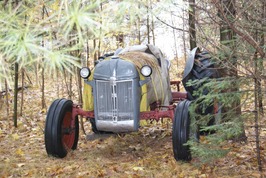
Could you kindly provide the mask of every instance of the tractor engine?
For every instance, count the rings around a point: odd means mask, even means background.
[[[94,109],[96,124],[98,130],[109,131],[121,132],[136,131],[139,126],[139,114],[140,108],[139,108],[141,93],[140,89],[139,76],[138,72],[135,66],[131,63],[127,61],[123,60],[118,57],[113,57],[109,60],[106,60],[99,63],[96,67],[94,71],[94,75],[95,85],[93,89],[94,103]]]

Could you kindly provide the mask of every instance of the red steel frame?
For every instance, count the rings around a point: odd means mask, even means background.
[[[174,117],[175,106],[173,103],[183,100],[187,98],[187,93],[185,92],[180,92],[180,86],[179,88],[180,81],[171,81],[170,84],[172,85],[176,85],[177,89],[177,91],[172,92],[172,101],[171,105],[167,106],[160,106],[160,104],[158,103],[154,104],[156,105],[154,109],[150,111],[140,112],[140,119],[143,120],[148,120],[153,119],[157,121],[158,121],[162,118],[171,118],[173,121]],[[77,115],[79,115],[86,118],[94,118],[94,111],[84,111],[81,107],[80,105],[73,104],[72,114],[72,118],[76,118]],[[72,119],[73,123],[72,123],[74,127],[75,124],[75,119]]]

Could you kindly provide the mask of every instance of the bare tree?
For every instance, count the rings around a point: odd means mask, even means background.
[[[18,100],[18,71],[19,73],[18,66],[19,68],[17,61],[15,64],[15,72],[14,87],[14,103],[13,114],[13,118],[14,126],[17,127],[17,106],[18,102],[17,104]]]
[[[6,99],[6,105],[7,119],[9,116],[9,96],[8,93],[9,95],[9,90],[7,82],[7,79],[5,79],[5,85]]]
[[[21,89],[22,87],[21,92],[21,101],[20,106],[21,104],[20,109],[20,116],[22,116],[23,112],[24,97],[24,84],[25,78],[25,74],[24,70],[25,72],[24,68],[22,68],[21,73]]]
[[[188,9],[189,15],[189,32],[190,40],[189,38],[190,42],[190,48],[191,50],[197,46],[196,41],[196,33],[195,20],[196,22],[195,17],[195,0],[189,0],[189,11]]]

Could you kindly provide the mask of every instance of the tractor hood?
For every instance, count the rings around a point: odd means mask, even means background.
[[[97,80],[125,80],[139,78],[139,75],[135,65],[132,63],[119,58],[118,56],[114,56],[109,60],[105,60],[97,64],[94,70],[94,79]]]

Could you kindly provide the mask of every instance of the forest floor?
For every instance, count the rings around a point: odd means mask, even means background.
[[[18,119],[18,127],[14,128],[12,122],[12,113],[7,117],[5,100],[2,98],[0,110],[0,178],[11,177],[115,177],[130,177],[134,178],[141,177],[197,177],[201,178],[230,177],[266,177],[266,142],[265,138],[266,134],[266,130],[261,130],[261,136],[263,136],[261,140],[262,165],[264,165],[262,173],[258,172],[254,138],[254,128],[248,128],[246,132],[248,139],[247,143],[232,142],[228,140],[228,147],[231,150],[226,157],[218,159],[213,162],[202,164],[199,163],[197,158],[193,158],[191,162],[176,162],[173,156],[171,130],[172,124],[168,121],[155,123],[144,123],[138,132],[122,135],[115,135],[105,138],[88,141],[82,131],[80,131],[80,136],[77,150],[71,152],[63,159],[54,158],[47,155],[44,144],[44,127],[46,114],[46,110],[41,110],[41,93],[39,87],[32,87],[24,90],[24,97],[23,114]],[[53,86],[45,92],[46,102],[48,106],[57,96]],[[91,133],[90,128],[90,124],[86,121],[85,126],[87,134]]]

